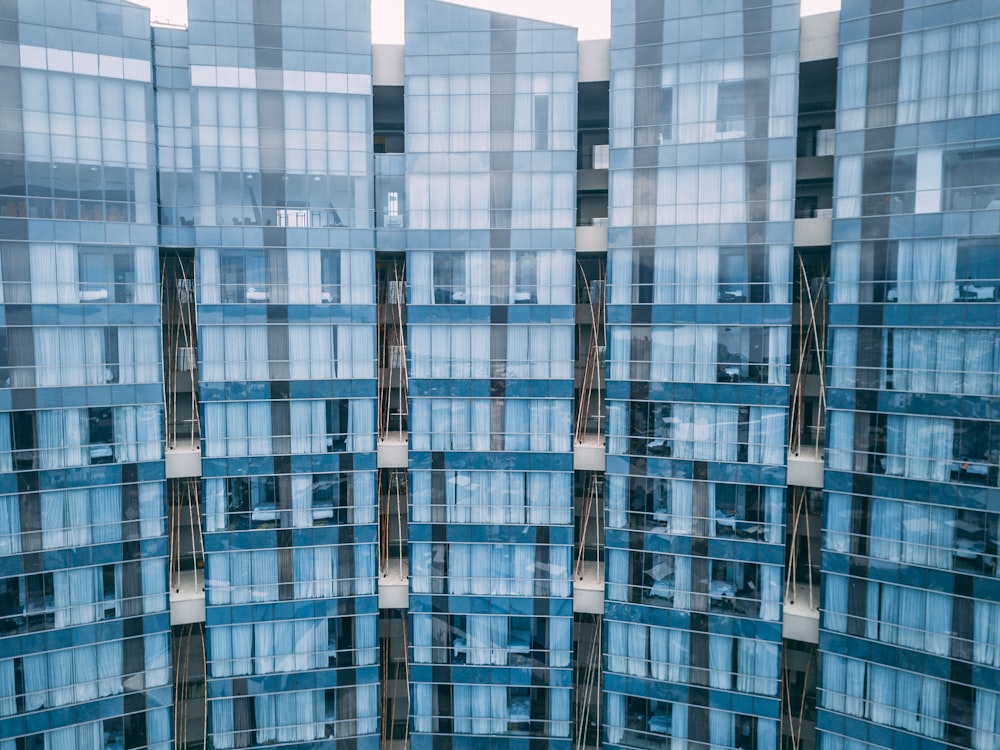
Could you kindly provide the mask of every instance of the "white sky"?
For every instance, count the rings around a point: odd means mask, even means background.
[[[610,0],[450,0],[456,4],[492,10],[577,27],[580,39],[608,38],[610,34]],[[403,0],[372,0],[372,22],[373,43],[403,43]],[[152,20],[174,24],[187,25],[187,0],[131,0],[151,8]],[[802,0],[802,15],[807,15],[839,9],[841,0]],[[191,0],[195,2],[211,2],[211,0]]]

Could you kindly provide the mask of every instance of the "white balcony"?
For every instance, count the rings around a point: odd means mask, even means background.
[[[173,579],[170,591],[170,626],[196,623],[205,621],[205,611],[204,570],[196,569],[173,574]]]
[[[607,251],[608,243],[608,228],[606,224],[601,225],[583,226],[576,226],[576,246],[577,252],[603,252]]]
[[[795,584],[791,590],[786,592],[783,610],[783,621],[782,634],[785,639],[795,640],[814,644],[818,643],[819,625],[819,585],[811,586],[804,584]]]
[[[823,448],[819,446],[802,445],[797,452],[789,453],[788,458],[786,483],[790,486],[808,487],[822,489],[823,485],[824,455]]]
[[[165,452],[165,473],[167,479],[178,478],[200,477],[202,473],[202,465],[200,449],[200,442],[190,443],[184,439],[181,444],[171,448],[167,448]]]
[[[603,563],[585,561],[577,571],[574,581],[574,602],[573,606],[574,612],[598,614],[604,614],[604,567]]]
[[[408,433],[403,431],[397,431],[389,433],[378,441],[377,450],[377,468],[400,468],[404,469],[408,467]]]
[[[387,561],[384,568],[380,573],[378,580],[378,605],[380,609],[408,609],[408,560],[405,556]]]
[[[794,245],[800,247],[828,246],[832,243],[832,211],[831,215],[819,216],[812,218],[794,219]]]
[[[574,444],[574,470],[593,471],[605,471],[606,462],[605,453],[605,444],[603,436],[589,435],[584,435],[581,441]]]

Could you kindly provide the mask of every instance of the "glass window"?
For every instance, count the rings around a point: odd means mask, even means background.
[[[661,87],[660,109],[659,118],[660,126],[659,139],[661,144],[672,141],[673,104],[673,87],[669,86]]]
[[[537,286],[536,253],[530,252],[515,252],[515,285],[513,303],[517,304],[526,303],[534,303],[538,300],[536,290]]]
[[[745,248],[739,247],[720,248],[719,255],[719,279],[718,302],[748,302],[747,284],[748,272],[747,254]]]
[[[340,293],[340,266],[341,260],[339,252],[331,250],[322,252],[321,257],[321,300],[325,303],[339,303],[341,298]]]
[[[333,452],[346,450],[349,418],[349,404],[347,399],[333,399],[326,402],[327,437],[327,446],[329,451]]]
[[[536,94],[533,101],[534,111],[534,150],[545,150],[549,148],[550,99],[549,94]]]
[[[114,423],[111,408],[92,408],[88,409],[89,448],[90,460],[92,464],[110,463],[114,461]]]
[[[264,256],[262,251],[222,252],[220,267],[220,277],[223,303],[239,303],[268,302],[268,295],[265,281],[266,271]]]
[[[466,300],[465,285],[465,254],[461,252],[432,252],[433,268],[434,300],[435,304],[464,304]]]
[[[717,104],[717,132],[723,133],[732,132],[742,132],[745,128],[745,104],[744,81],[730,81],[718,83]]]
[[[996,300],[997,285],[1000,280],[1000,253],[995,242],[989,243],[960,243],[957,250],[956,269],[956,277],[958,284],[956,291],[956,299],[963,302],[990,301]]]
[[[1000,187],[997,176],[1000,172],[1000,149],[990,149],[945,154],[945,164],[946,210],[995,209],[1000,207]]]
[[[313,525],[328,524],[339,524],[350,523],[349,510],[349,498],[348,487],[350,475],[346,473],[334,474],[314,474],[312,483]]]

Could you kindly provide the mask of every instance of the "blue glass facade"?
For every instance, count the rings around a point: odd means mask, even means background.
[[[0,395],[0,748],[44,747],[58,750],[172,746],[172,704],[165,526],[162,397],[151,46],[148,11],[125,3],[7,2],[3,9],[3,131],[0,135],[0,269],[2,273],[2,373]]]
[[[608,334],[607,545],[605,631],[605,745],[616,747],[690,746],[775,748],[778,736],[785,481],[799,25],[798,4],[778,1],[701,4],[615,2],[612,6],[608,276]]]
[[[839,57],[790,0],[613,1],[610,47],[578,45],[575,29],[429,0],[406,2],[406,46],[374,61],[367,0],[264,0],[191,3],[188,28],[150,28],[148,11],[117,0],[8,0],[0,8],[0,750],[380,746],[507,748],[594,746],[633,748],[800,748],[992,748],[1000,746],[1000,586],[997,563],[1000,504],[1000,12],[987,0],[850,0],[839,16]],[[819,639],[817,741],[796,734],[813,712],[808,681]],[[822,616],[794,599],[822,568]],[[822,561],[798,519],[822,506]],[[824,297],[829,262],[830,308],[805,311],[804,297]],[[832,209],[832,239],[812,232]],[[802,467],[815,446],[815,476]],[[600,566],[604,592],[587,576]]]
[[[410,493],[411,745],[438,748],[447,736],[482,738],[490,747],[513,746],[515,736],[548,737],[547,746],[570,746],[571,570],[573,548],[571,432],[573,401],[575,135],[577,58],[575,30],[427,0],[407,2],[405,63],[408,320],[410,367]]]
[[[1000,349],[997,326],[998,232],[1000,225],[1000,191],[994,159],[1000,139],[1000,82],[998,68],[1000,17],[991,3],[850,3],[842,11],[832,268],[830,379],[821,637],[820,747],[827,748],[922,747],[996,747],[1000,739],[997,651],[1000,591],[996,575],[998,487],[997,375]]]
[[[170,215],[182,233],[192,223],[196,258],[205,558],[206,633],[210,740],[214,748],[354,739],[360,748],[378,742],[376,556],[374,235],[369,207],[373,188],[369,144],[372,138],[370,10],[367,3],[330,0],[322,3],[286,0],[225,7],[218,4],[192,4],[189,26],[194,213],[187,220],[181,207]]]

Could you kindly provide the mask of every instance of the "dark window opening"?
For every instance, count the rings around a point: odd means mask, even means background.
[[[550,98],[548,94],[536,94],[534,97],[534,150],[545,150],[549,148],[549,138],[550,116],[549,108]]]
[[[346,450],[349,427],[349,403],[347,399],[335,399],[326,401],[327,447],[329,452],[338,452]]]
[[[314,525],[335,524],[339,525],[348,524],[353,521],[349,499],[349,485],[350,475],[345,473],[314,474],[312,485],[312,505],[313,521]]]
[[[340,255],[338,251],[323,251],[321,257],[321,302],[338,304],[341,300],[340,288],[341,280]]]
[[[518,304],[535,303],[537,299],[537,285],[536,254],[532,251],[514,253],[515,267],[515,285],[513,303]]]
[[[960,243],[958,247],[955,277],[957,281],[955,296],[956,301],[968,302],[995,301],[997,297],[997,286],[1000,281],[1000,248],[994,243]]]
[[[114,459],[114,423],[112,409],[108,408],[89,408],[88,413],[89,443],[90,462],[93,464],[112,463]]]
[[[280,524],[280,514],[277,502],[277,495],[275,478],[271,476],[253,476],[249,477],[231,477],[226,479],[226,501],[228,529],[243,530],[250,528],[277,528]]]
[[[433,269],[434,303],[439,304],[463,304],[467,303],[465,287],[465,254],[461,252],[433,252]]]
[[[745,89],[743,81],[730,81],[718,83],[717,102],[717,132],[740,132],[745,130]]]
[[[720,249],[718,270],[719,274],[718,302],[748,302],[748,292],[747,283],[749,276],[747,253],[746,249],[741,247],[725,247]]]
[[[14,464],[16,470],[28,470],[34,468],[37,460],[37,443],[35,419],[35,411],[16,411],[11,413],[12,444],[14,452]]]
[[[660,144],[666,143],[672,141],[673,103],[673,87],[661,87],[660,97],[659,128],[659,140]]]
[[[994,428],[992,422],[969,420],[956,420],[955,424],[952,455],[951,478],[966,483],[996,486],[1000,459],[1000,428]]]
[[[946,154],[944,158],[945,210],[954,210],[1000,209],[1000,186],[996,177],[1000,172],[1000,149],[993,148]]]
[[[220,264],[221,297],[223,303],[258,303],[269,301],[266,283],[266,266],[263,252],[222,253]]]

